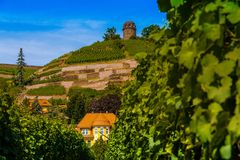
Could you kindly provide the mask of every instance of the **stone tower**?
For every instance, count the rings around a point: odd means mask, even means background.
[[[126,40],[127,40],[133,37],[136,37],[136,26],[134,22],[132,21],[128,21],[124,23],[123,28],[123,39]]]

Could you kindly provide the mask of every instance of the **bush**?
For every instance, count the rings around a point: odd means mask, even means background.
[[[104,155],[106,151],[107,147],[107,143],[101,138],[103,137],[100,137],[91,148],[93,151],[95,155],[95,160],[104,160]]]
[[[27,91],[27,94],[30,95],[47,96],[54,95],[64,95],[66,92],[64,87],[59,85],[50,85],[48,86],[42,87],[35,89],[31,89]]]

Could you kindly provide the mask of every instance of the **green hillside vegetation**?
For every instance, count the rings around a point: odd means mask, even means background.
[[[141,52],[145,52],[150,53],[154,51],[155,45],[155,44],[149,41],[137,39],[131,39],[133,40],[129,39],[131,40],[126,40],[122,41],[124,45],[125,49],[125,50],[129,55],[130,57],[134,57],[137,53]]]
[[[70,53],[66,53],[68,54],[65,54],[56,59],[52,60],[52,61],[45,65],[43,71],[46,71],[59,66],[64,64],[65,60],[69,58],[68,57],[72,54]]]
[[[111,60],[120,59],[124,58],[121,41],[105,41],[103,42],[97,42],[90,46],[84,47],[78,50],[72,52],[71,56],[66,60],[66,63],[69,64],[82,63],[86,62],[105,61]]]
[[[43,70],[44,71],[45,71],[64,65],[83,63],[92,62],[104,61],[108,61],[126,58],[130,58],[135,56],[138,52],[145,52],[149,53],[154,51],[155,45],[154,43],[146,40],[136,39],[132,39],[128,40],[112,40],[100,42],[97,42],[89,46],[83,47],[75,51],[73,51],[60,57],[56,59],[47,64]]]
[[[56,95],[64,95],[66,92],[65,88],[63,86],[59,85],[51,85],[43,87],[42,87],[35,89],[31,89],[27,91],[27,94],[30,95],[47,96]]]
[[[15,74],[17,70],[17,66],[16,65],[0,64],[0,74],[13,75]],[[25,74],[26,72],[25,76],[27,77],[29,76],[39,69],[41,67],[36,67],[28,66],[30,67],[25,67]]]

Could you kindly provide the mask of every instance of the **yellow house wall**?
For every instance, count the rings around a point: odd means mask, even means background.
[[[110,135],[108,134],[107,136],[106,132],[106,125],[104,128],[104,126],[100,126],[96,128],[98,128],[97,140],[98,139],[99,139],[101,135],[100,133],[101,127],[103,127],[103,136],[102,137],[104,141],[107,141],[107,137]],[[95,127],[91,128],[93,129],[88,129],[88,135],[92,134],[93,136],[94,134],[94,138],[91,142],[91,146],[94,145],[95,141],[95,136],[96,138],[95,131]],[[85,140],[86,144],[88,144],[88,140]],[[110,134],[110,128],[108,125],[109,132]],[[82,134],[82,129],[81,132]]]

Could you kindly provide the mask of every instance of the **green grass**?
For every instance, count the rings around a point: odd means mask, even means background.
[[[43,87],[42,87],[35,89],[31,89],[27,91],[28,96],[29,95],[44,96],[59,95],[64,95],[66,92],[65,88],[63,86],[59,85],[51,85]]]
[[[16,65],[0,64],[0,74],[13,75],[15,74],[17,70],[17,66]],[[40,68],[41,67],[27,67],[23,68],[25,69],[25,77],[28,77]]]
[[[70,96],[76,94],[82,94],[87,97],[91,97],[91,98],[100,96],[102,95],[102,91],[98,91],[94,89],[88,88],[72,87],[69,89],[68,96]]]

